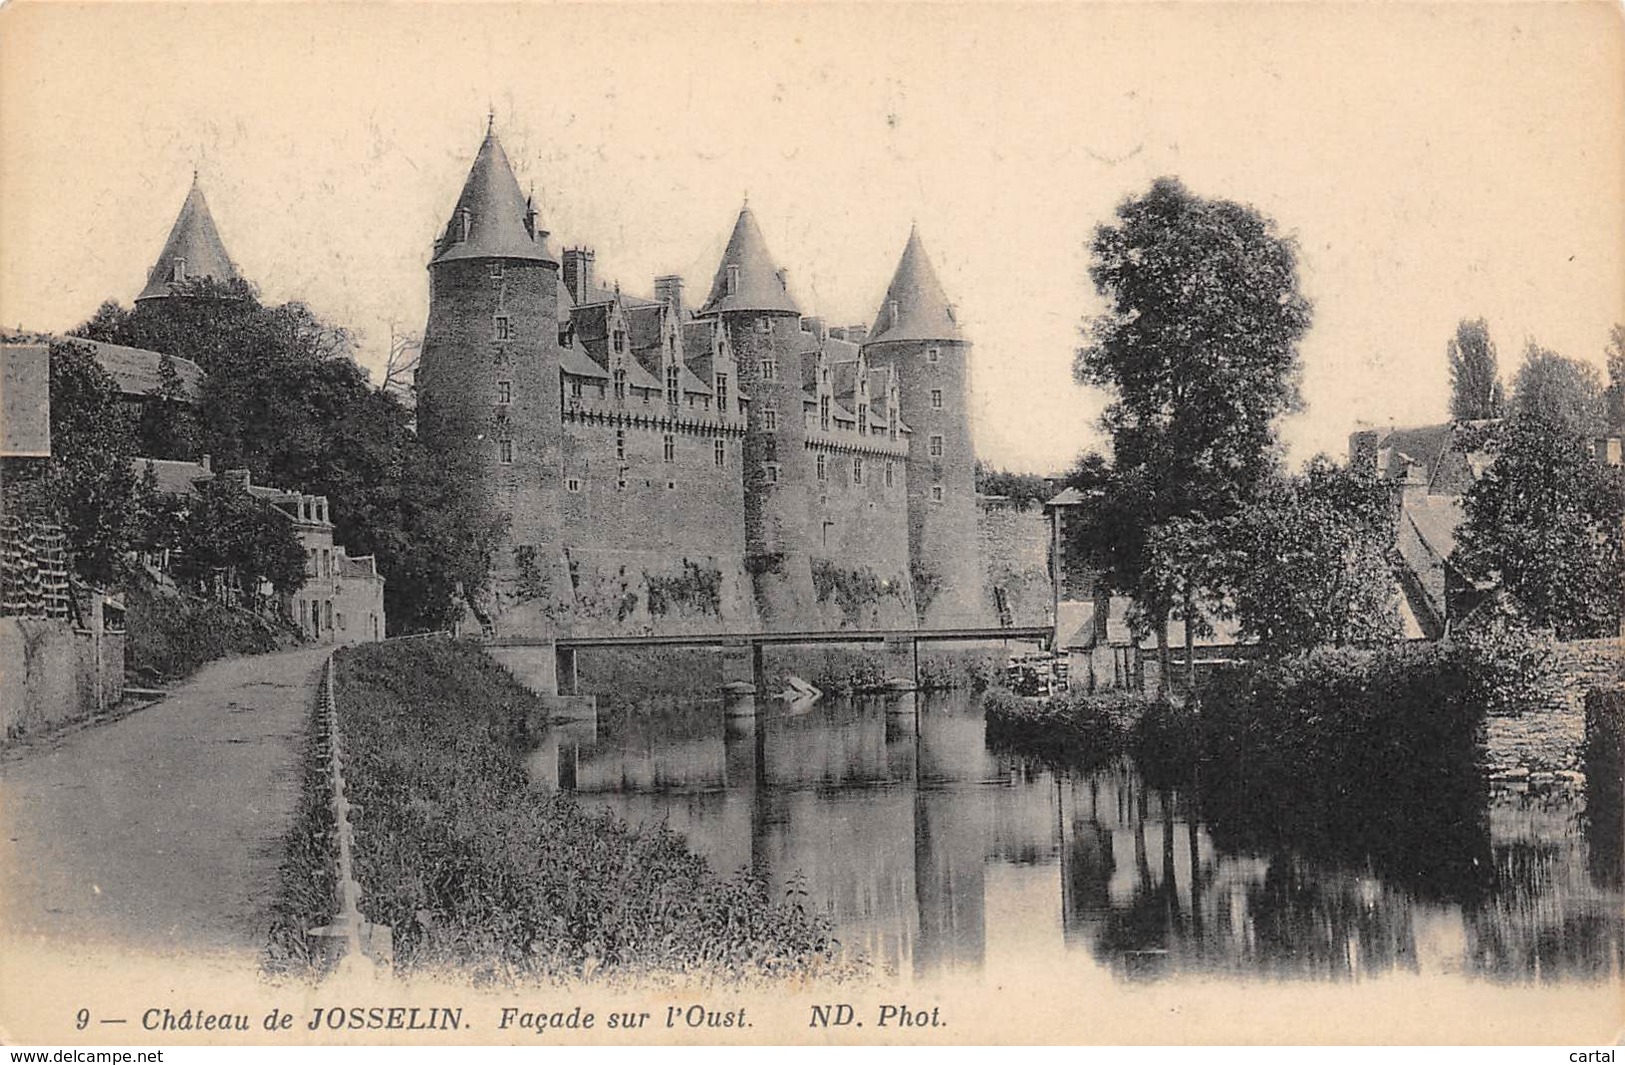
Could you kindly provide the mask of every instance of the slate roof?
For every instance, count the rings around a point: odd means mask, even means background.
[[[684,356],[690,370],[702,382],[714,381],[714,331],[716,327],[712,321],[685,322],[682,327],[682,333]]]
[[[85,344],[94,350],[99,364],[115,381],[123,395],[144,396],[159,388],[159,365],[163,356],[152,351],[79,338],[68,338],[75,342]],[[198,365],[184,358],[170,357],[187,401],[197,402],[205,374]]]
[[[915,226],[912,230],[867,342],[929,340],[961,341],[965,339],[954,317],[951,306],[931,264]],[[894,316],[892,309],[894,302],[897,308]]]
[[[381,579],[376,570],[373,556],[349,557],[341,548],[336,551],[336,557],[338,576],[346,578],[364,578]]]
[[[240,275],[227,253],[195,173],[193,182],[164,246],[149,273],[146,285],[137,297],[137,301],[171,296],[177,260],[184,260],[184,280],[193,280],[207,277],[222,282],[238,279]]]
[[[800,313],[789,294],[751,210],[746,206],[741,210],[715,275],[709,296],[699,313],[706,314],[740,311]],[[728,278],[730,265],[739,267],[736,292],[728,294]]]
[[[1413,464],[1422,470],[1422,480],[1430,494],[1461,495],[1471,488],[1493,460],[1493,453],[1484,447],[1486,437],[1492,432],[1495,424],[1492,420],[1471,422],[1450,422],[1426,426],[1375,431],[1373,444],[1379,462],[1386,461],[1377,472],[1383,478],[1402,482],[1408,480]]]
[[[557,258],[548,246],[546,235],[537,221],[537,235],[534,239],[524,224],[530,209],[495,131],[488,128],[431,263],[440,263],[464,259],[493,257],[534,261],[557,264]],[[463,240],[462,216],[468,211],[469,232]]]
[[[148,468],[152,469],[159,492],[166,495],[184,495],[192,493],[196,480],[212,479],[213,473],[202,464],[184,461],[142,458],[132,460],[132,468],[138,478],[143,478]]]
[[[1458,531],[1465,518],[1465,513],[1459,496],[1441,495],[1429,495],[1404,502],[1403,512],[1430,551],[1441,560],[1448,560],[1456,549]]]
[[[0,456],[43,458],[51,455],[49,379],[49,348],[42,344],[9,344],[0,344]]]

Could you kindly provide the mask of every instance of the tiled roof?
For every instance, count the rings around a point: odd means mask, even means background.
[[[741,210],[717,271],[707,301],[700,311],[704,314],[738,311],[772,311],[799,314],[799,310],[788,292],[753,214],[747,206]],[[729,266],[738,267],[737,285],[733,293],[728,290]]]
[[[239,274],[226,251],[195,174],[194,180],[165,244],[149,274],[147,282],[137,301],[171,296],[171,285],[180,280],[193,280],[207,277],[222,282],[238,279]],[[184,261],[184,274],[177,279],[177,263]]]
[[[489,129],[474,161],[442,238],[437,244],[433,263],[474,258],[496,257],[554,263],[558,261],[548,246],[545,232],[538,227],[535,239],[526,228],[526,217],[530,210],[507,157],[494,131]],[[467,211],[468,231],[465,237],[462,219]]]
[[[1439,560],[1448,560],[1455,550],[1458,530],[1465,519],[1465,512],[1459,496],[1445,495],[1429,495],[1405,501],[1402,512],[1415,528],[1422,541]]]
[[[1061,492],[1044,503],[1045,508],[1054,507],[1080,505],[1086,502],[1086,497],[1077,489],[1073,487],[1068,487]]]
[[[913,228],[870,335],[868,342],[919,340],[963,341],[964,337],[953,315],[952,309],[923,247],[917,228]]]

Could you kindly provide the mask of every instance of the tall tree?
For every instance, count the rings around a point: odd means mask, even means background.
[[[1189,616],[1205,582],[1199,549],[1204,527],[1237,514],[1277,464],[1276,419],[1300,406],[1298,343],[1310,323],[1311,305],[1298,289],[1296,244],[1252,206],[1195,196],[1174,178],[1161,178],[1145,194],[1119,204],[1114,222],[1097,227],[1091,246],[1090,277],[1107,308],[1085,324],[1086,343],[1075,356],[1074,375],[1081,382],[1109,389],[1114,397],[1101,419],[1112,440],[1112,460],[1086,460],[1074,473],[1074,484],[1099,491],[1100,506],[1078,526],[1078,548],[1095,564],[1108,588],[1132,596],[1158,639],[1163,678],[1167,676],[1167,617],[1177,607]]]
[[[1583,439],[1601,435],[1606,427],[1604,395],[1600,376],[1594,366],[1580,360],[1568,358],[1530,340],[1515,378],[1512,406],[1517,415],[1556,432]]]
[[[1500,418],[1504,412],[1504,390],[1499,378],[1496,348],[1489,335],[1487,322],[1482,318],[1471,320],[1462,320],[1447,347],[1451,385],[1450,413],[1453,420],[1468,421]]]
[[[1609,383],[1604,393],[1605,418],[1607,431],[1613,435],[1625,435],[1625,325],[1616,324],[1611,328],[1609,344],[1605,352]]]
[[[1625,587],[1625,474],[1596,460],[1587,446],[1601,419],[1601,396],[1595,369],[1531,344],[1518,374],[1509,427],[1502,433],[1497,459],[1464,498],[1465,517],[1455,558],[1474,577],[1496,583],[1516,597],[1534,624],[1555,629],[1560,638],[1612,635],[1619,630],[1621,587]]]

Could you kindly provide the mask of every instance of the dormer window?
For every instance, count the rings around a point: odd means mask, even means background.
[[[860,434],[868,434],[868,405],[860,403],[858,410],[858,430]]]
[[[613,371],[613,379],[614,395],[617,400],[624,400],[626,393],[626,372],[623,368],[618,368]]]
[[[728,379],[727,374],[715,374],[715,391],[717,399],[717,405],[719,413],[726,413],[728,406]]]
[[[471,221],[471,211],[467,208],[463,208],[459,213],[459,219],[460,223],[458,241],[465,242],[470,238],[472,226]]]
[[[679,404],[679,369],[674,365],[669,365],[666,370],[666,397],[669,405],[676,408]]]
[[[496,341],[508,341],[512,339],[511,318],[505,314],[495,315],[493,336]]]
[[[896,326],[899,322],[900,318],[900,305],[898,301],[894,300],[889,302],[890,320],[892,326]]]
[[[186,259],[183,257],[178,257],[173,260],[171,281],[177,283],[185,282],[187,280],[186,269]]]
[[[738,265],[734,264],[727,265],[726,280],[726,295],[735,297],[738,293],[740,269]]]
[[[824,431],[829,431],[831,414],[830,403],[830,397],[826,395],[820,397],[819,401],[820,421],[820,428]]]
[[[613,333],[613,350],[617,353],[623,353],[625,349],[625,345],[626,335],[624,330],[616,329]]]

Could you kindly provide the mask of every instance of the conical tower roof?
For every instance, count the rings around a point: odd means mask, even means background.
[[[488,126],[487,134],[479,149],[442,238],[436,244],[436,253],[430,264],[464,259],[496,257],[558,263],[547,244],[546,233],[538,228],[534,238],[526,224],[532,208],[522,192],[507,156],[492,128]]]
[[[911,232],[868,341],[961,341],[965,339],[954,317],[951,306],[926,253],[916,227]]]
[[[137,301],[171,296],[174,283],[208,277],[220,282],[235,280],[240,276],[226,251],[195,174],[193,183],[161,253],[151,270],[145,287],[137,298]]]
[[[740,311],[801,313],[789,293],[779,270],[775,264],[753,214],[747,205],[741,210],[713,281],[709,297],[699,313],[706,314]],[[730,287],[731,267],[737,267],[737,273]]]

